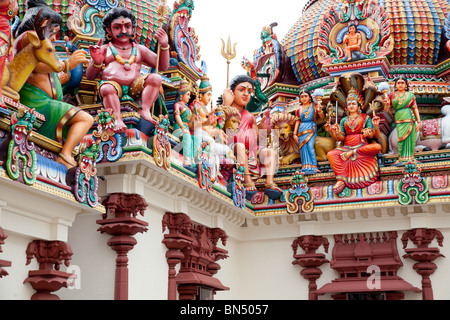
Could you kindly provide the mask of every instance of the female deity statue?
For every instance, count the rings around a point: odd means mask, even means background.
[[[320,173],[317,167],[317,161],[315,149],[315,143],[317,135],[317,126],[315,122],[316,114],[322,119],[325,117],[320,103],[314,106],[311,94],[307,91],[302,91],[300,94],[301,107],[294,113],[296,118],[294,128],[294,138],[299,144],[302,166],[301,173],[305,175]]]
[[[228,145],[234,150],[238,163],[243,164],[245,168],[244,185],[247,192],[256,192],[257,190],[250,174],[257,176],[266,174],[266,180],[265,189],[279,192],[283,191],[274,183],[274,176],[276,165],[276,155],[273,149],[267,147],[265,143],[258,145],[259,134],[256,119],[246,108],[254,91],[255,86],[252,78],[246,75],[240,75],[231,80],[229,88],[226,88],[223,93],[223,105],[235,107],[241,115],[238,134],[228,136]]]
[[[408,82],[405,76],[400,76],[395,82],[395,92],[386,97],[384,101],[386,111],[391,112],[391,106],[394,110],[395,116],[395,121],[398,137],[398,147],[399,159],[393,164],[396,166],[400,166],[411,160],[415,163],[414,154],[416,136],[421,127],[420,115],[414,94],[409,91]]]
[[[198,89],[198,97],[191,103],[191,110],[193,110],[198,117],[198,122],[194,124],[194,136],[199,138],[203,142],[207,142],[210,146],[211,153],[210,156],[210,162],[213,166],[211,169],[212,181],[216,180],[217,176],[220,176],[220,167],[221,161],[225,156],[234,160],[234,155],[231,149],[226,144],[226,135],[224,131],[217,127],[217,117],[214,111],[208,111],[207,106],[211,101],[212,97],[212,87],[207,76],[205,75],[201,78],[201,82]]]
[[[182,80],[173,109],[175,122],[173,128],[173,135],[180,138],[183,151],[184,161],[184,165],[189,167],[192,166],[196,151],[200,145],[201,141],[201,138],[193,135],[194,126],[194,122],[198,121],[198,116],[189,108],[188,104],[191,98],[191,88],[186,80]]]
[[[379,127],[380,117],[374,116],[372,120],[367,114],[361,112],[361,107],[360,98],[356,90],[352,87],[347,96],[347,116],[342,119],[340,124],[331,125],[328,121],[325,125],[325,128],[335,140],[343,141],[343,147],[337,148],[328,153],[328,159],[336,177],[337,182],[333,188],[333,193],[340,194],[347,187],[351,189],[358,189],[366,187],[375,182],[379,176],[378,163],[376,156],[381,150],[381,145],[375,142],[370,143],[366,140],[379,137]]]

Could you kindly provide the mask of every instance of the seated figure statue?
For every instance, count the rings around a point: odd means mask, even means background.
[[[252,178],[252,174],[255,178],[266,174],[265,190],[271,190],[275,192],[282,193],[282,191],[274,181],[274,176],[277,164],[277,156],[274,150],[266,146],[263,140],[259,146],[259,139],[258,128],[255,118],[246,108],[255,89],[255,83],[252,78],[246,75],[239,75],[231,80],[229,88],[226,88],[223,93],[223,105],[233,107],[237,109],[241,116],[239,130],[236,135],[228,137],[228,144],[235,154],[238,163],[243,164],[245,168],[244,181],[246,192],[255,193],[257,190]]]
[[[156,74],[141,75],[140,71],[142,64],[155,68],[158,62],[159,70],[167,70],[169,63],[169,47],[167,34],[160,27],[156,32],[155,37],[159,42],[161,49],[159,57],[152,51],[146,47],[135,42],[135,29],[136,19],[130,11],[122,7],[117,7],[110,10],[103,18],[103,26],[105,33],[105,42],[102,46],[102,40],[96,45],[89,48],[92,59],[87,68],[86,73],[87,79],[93,80],[101,73],[101,80],[99,88],[99,93],[105,108],[112,108],[116,116],[115,132],[125,132],[127,128],[123,121],[120,111],[120,102],[126,100],[133,100],[140,97],[142,101],[139,113],[142,118],[154,124],[151,113],[151,108],[158,97],[162,79],[160,75]]]
[[[63,145],[56,161],[63,164],[69,169],[78,165],[72,156],[72,152],[92,126],[94,121],[90,115],[79,108],[62,101],[63,97],[63,92],[61,84],[57,74],[49,66],[39,62],[20,91],[20,102],[25,105],[34,109],[45,116],[46,121],[37,132]],[[43,0],[28,1],[28,9],[16,31],[16,39],[14,45],[16,54],[25,48],[29,43],[29,38],[27,33],[34,32],[34,28],[36,17],[39,16],[41,21],[51,21],[51,23],[47,23],[45,33],[50,35],[52,41],[62,21],[62,17],[56,12],[50,9]],[[60,61],[61,68],[66,74],[70,71],[78,67],[80,63],[87,63],[86,54],[84,50],[77,50],[72,54],[68,60]]]
[[[357,31],[357,27],[355,23],[351,22],[348,26],[348,33],[344,37],[343,42],[345,45],[346,61],[344,57],[345,62],[360,60],[366,58],[360,53],[362,41],[361,34]]]
[[[208,78],[206,75],[201,78],[201,82],[199,87],[198,98],[193,101],[191,105],[191,108],[198,117],[198,121],[194,127],[194,136],[200,137],[202,142],[206,142],[210,145],[211,153],[209,159],[213,166],[211,171],[212,175],[212,181],[216,180],[217,176],[221,176],[220,171],[220,167],[221,161],[225,161],[225,157],[235,160],[234,154],[230,148],[226,144],[227,138],[225,133],[221,128],[217,127],[217,116],[214,110],[210,111],[207,110],[207,105],[211,102],[212,94],[212,88]]]
[[[330,165],[334,172],[337,181],[332,190],[335,194],[339,194],[347,187],[351,189],[360,189],[368,186],[378,180],[379,172],[378,162],[376,156],[381,150],[381,145],[376,142],[369,142],[369,140],[380,135],[379,127],[380,119],[377,115],[372,118],[361,110],[361,105],[358,92],[352,88],[349,92],[347,99],[346,116],[338,123],[331,125],[328,121],[325,125],[325,128],[335,140],[343,142],[343,146],[328,152],[328,158]]]

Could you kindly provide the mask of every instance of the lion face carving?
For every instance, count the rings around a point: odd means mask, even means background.
[[[293,139],[293,129],[295,121],[295,117],[291,114],[285,113],[275,113],[271,115],[271,126],[272,132],[278,132],[279,140],[280,164],[283,165],[289,165],[295,162],[299,162],[300,158],[299,147],[298,143]]]

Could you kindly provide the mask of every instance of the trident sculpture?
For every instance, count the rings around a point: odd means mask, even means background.
[[[228,87],[229,81],[229,67],[231,60],[235,58],[236,56],[236,43],[235,42],[232,49],[230,35],[228,38],[226,50],[225,49],[225,43],[223,39],[221,39],[222,41],[222,46],[221,53],[223,57],[227,60],[227,82],[226,86]]]

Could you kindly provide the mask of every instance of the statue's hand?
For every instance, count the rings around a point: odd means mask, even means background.
[[[374,128],[378,128],[380,123],[380,119],[381,121],[380,117],[376,116],[375,115],[372,119],[372,121]]]
[[[341,130],[339,125],[337,124],[333,124],[331,127],[331,128],[335,133],[337,135],[341,133]]]
[[[158,41],[161,47],[167,47],[168,45],[168,37],[166,33],[163,29],[159,28],[158,28],[155,34],[155,37]]]
[[[224,89],[222,97],[223,99],[223,105],[227,106],[231,106],[234,100],[234,94],[232,90],[228,88],[227,88],[225,89]]]
[[[98,45],[93,45],[89,46],[89,51],[94,64],[99,65],[103,64],[104,60],[103,52],[102,51],[101,47],[102,43],[102,39],[101,38],[97,44]]]
[[[88,63],[89,61],[86,57],[86,51],[82,50],[76,50],[70,57],[68,60],[69,64],[69,69],[71,70],[75,69],[81,62],[81,64]]]
[[[422,122],[420,121],[418,121],[416,125],[416,132],[419,132],[422,126]]]
[[[211,111],[208,115],[209,124],[211,125],[216,122],[217,118],[217,117],[213,111]]]
[[[372,133],[372,130],[368,128],[364,129],[362,132],[364,137],[370,137]]]

